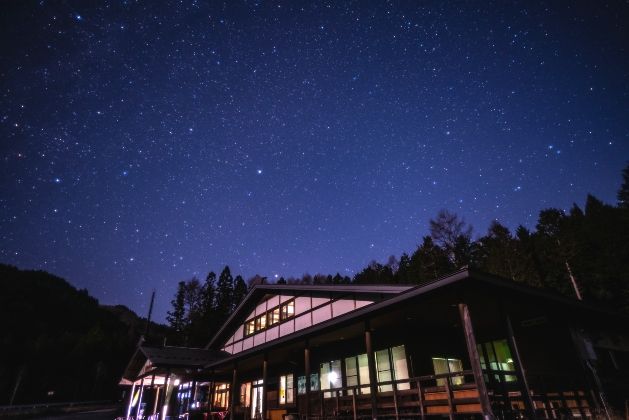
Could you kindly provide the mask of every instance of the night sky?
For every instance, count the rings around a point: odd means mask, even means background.
[[[629,3],[620,1],[532,2],[341,2],[77,1],[5,1],[0,5],[0,261],[24,268],[43,269],[61,276],[108,304],[124,304],[145,316],[151,290],[157,288],[156,319],[163,320],[178,281],[220,270],[226,264],[245,278],[258,274],[270,277],[322,273],[352,275],[373,259],[384,262],[389,255],[412,251],[428,231],[428,220],[444,207],[464,217],[481,236],[494,218],[514,229],[519,223],[534,228],[539,209],[583,204],[588,192],[613,205],[629,153]]]

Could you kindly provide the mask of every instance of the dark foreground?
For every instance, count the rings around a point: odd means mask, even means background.
[[[39,417],[30,417],[33,418],[41,419],[68,420],[80,420],[84,419],[97,420],[111,420],[117,417],[118,413],[118,408],[109,408],[105,409],[78,412],[66,414],[51,415],[47,415]]]

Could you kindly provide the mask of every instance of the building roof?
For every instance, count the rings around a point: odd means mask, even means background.
[[[267,296],[280,294],[285,295],[297,295],[308,291],[314,295],[319,294],[323,296],[335,295],[339,296],[351,294],[358,295],[367,298],[372,297],[377,297],[377,300],[383,300],[404,293],[416,287],[413,285],[378,285],[374,284],[364,285],[331,284],[325,285],[304,285],[288,284],[284,285],[272,284],[264,284],[254,286],[212,339],[206,348],[211,348],[222,339],[226,339],[236,326],[239,325],[255,306]]]
[[[137,377],[148,360],[153,368],[192,369],[199,369],[206,365],[230,355],[222,351],[211,350],[202,348],[172,347],[167,346],[163,347],[153,347],[140,344],[132,357],[123,374],[123,379],[131,379]]]
[[[610,316],[623,319],[627,317],[619,313],[597,305],[581,301],[552,292],[517,283],[500,277],[465,268],[430,282],[415,286],[400,288],[397,293],[392,293],[389,298],[355,310],[340,316],[304,329],[296,333],[263,344],[233,355],[229,354],[223,361],[236,359],[280,343],[298,339],[303,336],[361,318],[379,311],[387,311],[392,307],[408,300],[452,284],[474,282],[475,285],[485,285],[498,290],[513,292],[519,295],[543,299],[568,308],[578,309],[587,312]],[[217,360],[209,364],[209,366],[216,365],[222,361]],[[302,290],[300,285],[292,285],[294,289]],[[209,344],[212,345],[218,336]],[[360,288],[364,286],[352,286]],[[223,327],[228,324],[229,320]]]

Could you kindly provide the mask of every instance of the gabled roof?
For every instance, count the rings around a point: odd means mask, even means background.
[[[212,339],[206,348],[210,348],[222,339],[226,339],[234,330],[264,298],[270,295],[291,295],[295,296],[305,293],[310,293],[314,295],[328,296],[333,295],[338,296],[342,296],[351,294],[358,295],[366,299],[373,298],[380,300],[401,294],[415,287],[411,285],[351,285],[343,284],[337,285],[333,284],[329,285],[299,285],[289,284],[285,285],[271,284],[263,284],[254,286]]]

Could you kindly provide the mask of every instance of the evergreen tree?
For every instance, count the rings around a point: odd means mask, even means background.
[[[248,290],[247,286],[243,278],[238,274],[234,280],[233,303],[233,310],[240,304],[247,294]]]
[[[169,324],[178,334],[182,334],[184,330],[185,326],[185,285],[186,285],[184,281],[180,281],[178,284],[178,288],[174,298],[171,302],[172,310],[167,312],[167,316],[166,318]]]
[[[408,272],[412,283],[422,283],[434,280],[454,270],[455,268],[449,257],[449,253],[434,242],[431,236],[425,236],[422,243],[412,255],[410,261]]]
[[[216,308],[217,316],[221,319],[226,319],[231,312],[233,307],[233,294],[234,290],[233,279],[230,271],[229,266],[225,266],[219,277],[216,288]]]
[[[629,209],[629,162],[622,172],[622,176],[623,180],[620,188],[617,194],[618,204],[619,208]]]
[[[280,277],[276,283],[276,284],[280,284],[283,285],[287,284],[287,281],[283,278],[285,277]]]
[[[396,283],[407,284],[412,283],[412,279],[410,274],[410,270],[411,260],[407,253],[403,253],[400,258],[398,265],[398,269],[395,275],[396,277]]]

